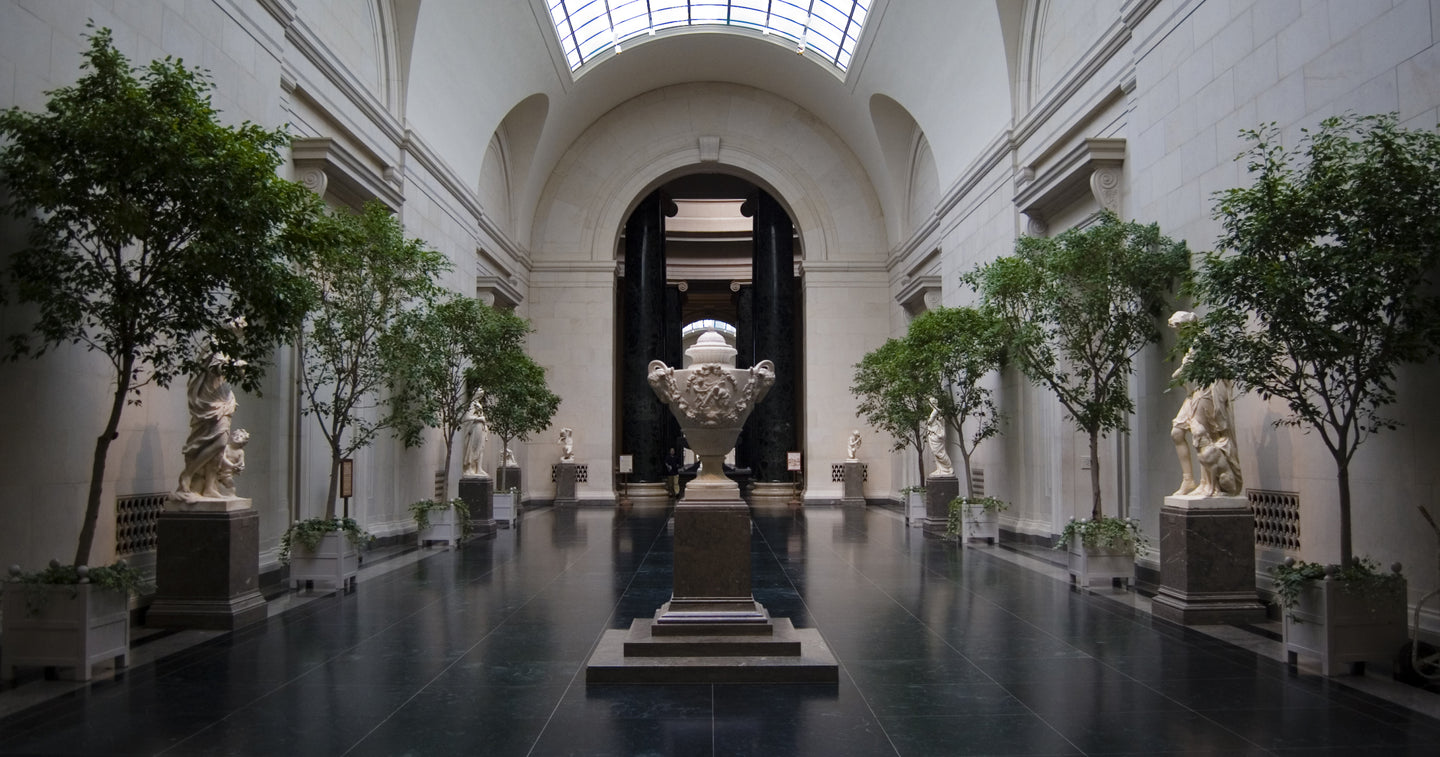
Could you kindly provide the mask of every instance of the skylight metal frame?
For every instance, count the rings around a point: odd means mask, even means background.
[[[563,53],[572,74],[606,51],[620,52],[625,42],[666,30],[707,27],[746,29],[795,44],[797,52],[819,58],[843,74],[847,70],[874,0],[545,0]]]

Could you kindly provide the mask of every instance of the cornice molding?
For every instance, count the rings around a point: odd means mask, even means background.
[[[1048,219],[1089,192],[1101,207],[1118,213],[1126,143],[1124,138],[1086,138],[1042,168],[1028,167],[1017,177],[1019,185],[1013,199],[1016,207],[1030,219],[1030,233],[1037,236],[1046,235]]]
[[[376,199],[383,203],[394,212],[398,212],[405,202],[403,192],[370,166],[343,143],[329,137],[296,137],[291,141],[291,156],[300,182],[323,197],[329,191],[347,202],[358,206],[367,200]]]

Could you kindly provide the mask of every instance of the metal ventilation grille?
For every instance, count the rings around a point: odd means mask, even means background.
[[[576,474],[575,479],[577,483],[584,483],[588,482],[588,463],[579,463],[575,464]],[[557,481],[557,475],[558,465],[552,463],[551,470],[551,482]]]
[[[983,468],[972,468],[971,473],[972,483],[970,496],[975,497],[985,497],[985,474]]]
[[[1247,496],[1255,516],[1255,539],[1257,546],[1274,548],[1289,551],[1298,551],[1300,547],[1300,515],[1299,496],[1297,492],[1289,492],[1248,489]]]
[[[117,498],[115,513],[116,553],[121,557],[156,550],[158,537],[157,527],[159,514],[163,511],[165,501],[171,496],[167,493],[162,493],[122,496]]]
[[[841,463],[831,463],[831,482],[844,482],[844,470],[845,464]],[[868,481],[868,464],[861,463],[862,481]]]

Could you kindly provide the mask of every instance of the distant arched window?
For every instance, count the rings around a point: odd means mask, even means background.
[[[685,326],[682,330],[682,339],[687,340],[709,330],[713,330],[718,332],[732,344],[736,336],[736,328],[732,325],[723,321],[712,319],[699,319]]]

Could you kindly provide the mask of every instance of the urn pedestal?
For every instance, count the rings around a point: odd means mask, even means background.
[[[1230,496],[1202,497],[1170,496],[1165,498],[1160,515],[1161,584],[1152,602],[1153,616],[1185,625],[1258,622],[1265,618],[1265,610],[1258,598],[1255,582],[1254,515],[1246,498]]]
[[[629,629],[606,631],[587,665],[586,681],[597,683],[701,683],[838,682],[838,663],[816,629],[795,629],[788,619],[772,617],[752,594],[750,562],[752,524],[749,511],[735,482],[723,476],[723,462],[754,404],[760,401],[774,379],[772,364],[764,360],[751,369],[733,369],[735,351],[715,332],[706,332],[688,352],[693,368],[674,370],[657,361],[650,363],[650,382],[661,401],[670,406],[701,462],[699,474],[688,486],[674,513],[674,587],[671,600],[662,605],[652,618],[634,618]]]
[[[468,507],[472,533],[482,536],[495,534],[497,529],[493,506],[493,481],[488,475],[464,476],[459,480],[459,495]]]
[[[232,630],[267,618],[267,603],[259,591],[258,529],[260,516],[251,506],[251,499],[238,498],[229,500],[188,502],[172,499],[157,519],[156,595],[146,615],[146,626],[215,630]]]

